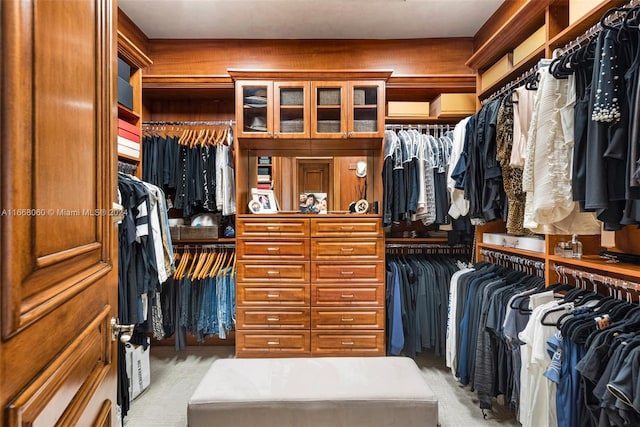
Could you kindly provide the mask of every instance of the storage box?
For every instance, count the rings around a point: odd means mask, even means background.
[[[118,77],[119,77],[127,81],[129,81],[129,80],[131,76],[131,70],[129,65],[125,61],[120,58],[118,58]]]
[[[135,135],[140,136],[140,128],[137,126],[122,119],[118,119],[118,128],[126,131]]]
[[[364,105],[365,103],[365,89],[354,89],[353,92],[353,104],[356,105]]]
[[[600,5],[603,2],[600,0],[569,0],[569,25],[572,25],[586,15],[592,10]]]
[[[513,62],[514,66],[518,64],[525,59],[531,54],[541,47],[544,46],[546,37],[546,25],[543,25],[524,41],[513,50]]]
[[[319,88],[317,92],[318,97],[318,101],[317,101],[319,105],[341,105],[341,90],[332,88]]]
[[[170,226],[169,228],[170,236],[172,241],[177,241],[181,239],[181,230],[184,226]]]
[[[445,93],[434,99],[430,106],[430,115],[433,117],[457,117],[471,115],[476,112],[476,107],[475,94],[471,93]]]
[[[214,226],[194,226],[196,227],[187,226],[181,227],[180,234],[180,240],[210,240],[218,238],[218,231],[219,227],[216,225]]]
[[[353,123],[354,128],[354,132],[377,132],[377,121],[375,120],[354,120]]]
[[[509,53],[500,59],[491,67],[481,74],[480,81],[481,79],[481,89],[483,90],[489,87],[493,84],[499,80],[504,76],[511,70],[513,62],[512,59],[512,55],[513,54]]]
[[[280,130],[281,132],[294,133],[300,133],[304,132],[304,120],[281,120]]]
[[[118,103],[130,109],[133,109],[133,88],[129,81],[118,77]]]
[[[387,107],[387,116],[392,117],[430,117],[430,102],[411,102],[393,101],[389,101]]]
[[[280,91],[281,96],[280,105],[303,105],[304,101],[303,96],[304,94],[303,89],[295,88],[287,89],[289,88],[282,88]]]
[[[483,233],[483,243],[491,244],[511,248],[515,248],[540,253],[545,253],[545,240],[542,238],[518,236],[513,236],[502,233]]]
[[[317,132],[333,133],[340,132],[340,121],[336,120],[323,120],[317,122]]]
[[[149,387],[150,383],[149,342],[149,338],[147,338],[147,346],[146,351],[142,345],[136,345],[128,343],[125,346],[126,368],[129,381],[129,394],[130,400],[137,398],[141,393]]]

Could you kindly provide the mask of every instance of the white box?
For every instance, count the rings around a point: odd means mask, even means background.
[[[126,359],[126,367],[129,384],[129,391],[130,401],[131,401],[138,397],[150,384],[150,373],[149,350],[150,346],[148,345],[145,351],[142,345],[135,345],[128,343],[125,345]],[[149,344],[149,338],[147,338],[147,343]]]
[[[518,249],[541,253],[545,253],[545,240],[540,238],[519,236],[513,236],[503,233],[483,233],[483,243],[491,244],[511,248],[516,248]]]

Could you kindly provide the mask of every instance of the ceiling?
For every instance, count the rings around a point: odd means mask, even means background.
[[[183,38],[220,39],[388,39],[458,37],[472,37],[503,2],[503,0],[118,0],[118,6],[150,39]]]

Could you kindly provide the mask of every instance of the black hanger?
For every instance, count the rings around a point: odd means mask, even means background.
[[[601,18],[600,20],[600,24],[602,28],[616,31],[620,28],[613,25],[606,22],[610,16],[617,12],[628,12],[634,9],[627,8],[621,7],[619,8],[612,8],[607,11]]]

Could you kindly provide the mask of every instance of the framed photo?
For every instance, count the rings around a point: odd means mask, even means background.
[[[254,188],[251,189],[252,199],[248,205],[251,212],[254,213],[277,213],[278,211],[276,199],[273,190],[266,190]]]
[[[301,193],[299,196],[299,213],[310,213],[327,214],[327,193]]]

